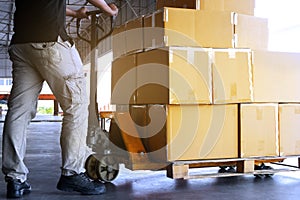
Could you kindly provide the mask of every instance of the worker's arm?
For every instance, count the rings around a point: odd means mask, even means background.
[[[84,7],[81,8],[77,10],[73,10],[69,8],[66,8],[66,15],[71,17],[78,18],[86,18],[88,17],[86,13],[88,10]]]
[[[107,14],[112,16],[116,16],[118,12],[118,9],[116,5],[114,4],[108,4],[103,0],[88,0],[91,4],[98,8]],[[73,10],[69,8],[66,8],[66,15],[71,17],[78,18],[86,18],[88,17],[86,13],[88,10],[84,7],[81,8],[77,10]]]
[[[103,0],[86,0],[90,3],[96,7],[100,9],[107,14],[111,16],[116,16],[118,13],[118,9],[116,5],[114,4],[108,4]]]

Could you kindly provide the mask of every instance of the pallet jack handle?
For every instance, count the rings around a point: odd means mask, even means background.
[[[98,56],[98,52],[97,45],[103,40],[110,36],[113,31],[113,30],[115,23],[115,18],[117,17],[111,17],[110,20],[110,30],[102,36],[99,39],[99,31],[100,31],[104,32],[105,30],[99,25],[98,20],[100,15],[103,14],[101,10],[93,10],[95,11],[90,11],[86,14],[91,17],[89,18],[91,19],[90,26],[90,39],[88,39],[82,36],[80,32],[81,19],[77,19],[76,27],[77,29],[77,34],[79,38],[85,41],[90,44],[90,61],[91,65],[90,70],[90,101],[89,105],[88,128],[88,134],[93,134],[94,130],[98,128],[100,126],[99,121],[100,121],[97,100],[97,82]]]
[[[98,17],[98,15],[102,13],[102,11],[100,10],[93,10],[95,11],[90,11],[86,13],[88,14],[86,15],[91,16],[91,26],[100,30],[103,32],[106,31],[97,23]],[[83,40],[92,45],[92,44],[94,41],[92,41],[92,37],[90,40],[81,35],[80,28],[81,20],[83,19],[79,18],[78,18],[76,22],[77,34],[78,38],[82,39]],[[115,16],[112,16],[110,20],[111,20],[111,24],[110,31],[100,38],[95,41],[95,43],[98,44],[103,40],[110,36],[113,31],[113,30],[115,23]]]

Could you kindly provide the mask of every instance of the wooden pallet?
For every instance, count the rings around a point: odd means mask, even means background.
[[[271,169],[256,170],[254,165],[260,165],[263,163],[281,163],[287,158],[283,157],[264,157],[262,158],[249,158],[245,159],[241,158],[237,159],[225,159],[209,160],[187,161],[176,161],[170,164],[167,168],[167,177],[174,179],[191,179],[213,177],[220,177],[239,176],[248,174],[259,175],[272,175],[279,172],[294,171],[300,171],[300,158],[298,158],[298,166],[292,166],[295,168]],[[192,175],[188,172],[191,168],[214,167],[221,167],[224,166],[236,166],[236,172],[216,173],[202,174]]]

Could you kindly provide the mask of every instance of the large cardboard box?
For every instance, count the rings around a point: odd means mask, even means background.
[[[117,58],[121,57],[121,56],[126,54],[126,48],[125,31],[125,24],[115,27],[112,33],[112,44],[113,60]]]
[[[127,109],[129,112],[133,122],[146,151],[147,156],[151,161],[164,163],[168,161],[183,160],[212,159],[238,158],[238,104],[229,104],[227,105],[132,105]],[[118,114],[127,110],[123,110],[117,110]],[[120,128],[126,132],[126,127],[120,127]],[[126,125],[118,122],[119,126]]]
[[[253,90],[254,102],[300,102],[300,92],[299,88],[300,82],[300,53],[283,52],[261,51],[253,51],[252,61],[253,73]]]
[[[225,105],[171,105],[167,106],[167,124],[166,131],[167,129],[168,157],[168,161],[181,160],[208,159],[237,158],[238,156],[238,136],[237,121],[238,117],[237,113],[238,107],[236,104],[229,104]]]
[[[239,103],[246,102],[251,102],[253,96],[252,87],[252,77],[251,54],[251,49],[212,49],[213,69],[213,85],[213,104]]]
[[[254,15],[255,5],[255,0],[157,0],[156,3],[156,7],[157,9],[161,9],[163,7],[172,7],[183,8],[207,10],[226,11],[234,12],[242,14],[250,15]]]
[[[196,46],[195,41],[195,10],[191,9],[175,8],[164,8],[161,10],[157,11],[150,15],[145,16],[144,21],[144,45],[145,49],[149,49],[154,48],[168,46]]]
[[[131,92],[130,104],[220,104],[250,102],[254,101],[253,100],[252,69],[251,60],[251,49],[220,49],[187,47],[167,47],[141,52],[136,54],[136,62],[133,55],[127,55],[131,58],[120,58],[113,62],[112,79],[112,85],[114,89],[117,80],[122,78],[120,85],[124,88],[113,96],[113,103],[128,104],[128,98],[123,98],[127,95],[121,93]],[[129,70],[135,70],[135,74],[128,73]],[[128,88],[135,88],[135,92]],[[133,78],[125,79],[128,76]],[[127,73],[127,76],[121,77]],[[127,79],[129,83],[124,82]],[[117,95],[119,99],[116,99]]]
[[[111,103],[114,104],[134,104],[136,101],[136,93],[137,85],[136,87],[137,81],[136,72],[136,54],[132,54],[132,55],[123,56],[116,59],[112,62],[111,83]]]
[[[295,155],[299,156],[300,154],[300,133],[299,135],[300,127],[300,104],[279,104],[279,136],[280,152],[280,156],[295,156]]]
[[[200,0],[157,0],[156,3],[156,7],[157,9],[161,9],[163,7],[173,7],[182,8],[195,9],[199,9],[200,7]]]
[[[198,46],[204,47],[221,48],[240,48],[263,49],[267,49],[268,45],[268,19],[262,18],[225,11],[217,11],[195,10],[195,38]]]
[[[200,10],[208,10],[227,11],[235,12],[237,13],[249,15],[254,15],[255,4],[255,0],[200,0]]]
[[[252,16],[237,13],[235,17],[235,32],[234,36],[235,46],[237,48],[250,48],[256,50],[266,50],[268,49],[269,39],[269,35],[268,20],[269,19]]]
[[[148,51],[137,54],[137,96],[136,100],[137,104],[208,104],[212,103],[212,90],[211,61],[209,51],[201,48],[181,47],[167,47]]]
[[[125,23],[125,32],[126,50],[126,54],[129,54],[133,52],[138,52],[143,50],[144,49],[143,40],[144,35],[143,32],[143,16],[142,16],[135,19],[129,21]]]
[[[239,153],[241,158],[254,157],[280,156],[279,155],[278,130],[278,104],[257,104],[240,104],[240,149]]]

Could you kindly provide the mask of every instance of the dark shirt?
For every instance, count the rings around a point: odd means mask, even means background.
[[[66,9],[66,0],[15,0],[16,10],[14,14],[14,34],[11,41],[11,44],[23,43],[52,42],[57,41],[59,35],[64,41],[69,39],[65,29]]]

